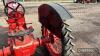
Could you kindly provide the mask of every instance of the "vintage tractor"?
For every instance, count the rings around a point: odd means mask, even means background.
[[[32,24],[30,23],[26,23],[25,20],[25,16],[24,18],[25,13],[25,9],[24,8],[20,3],[14,1],[10,1],[12,2],[9,2],[3,5],[6,7],[4,9],[5,13],[8,18],[9,19],[6,19],[7,22],[9,26],[6,28],[8,28],[7,37],[8,37],[6,42],[3,42],[3,44],[0,44],[1,47],[0,52],[0,56],[73,56],[73,52],[72,47],[75,45],[72,42],[73,37],[72,37],[70,33],[72,32],[68,29],[69,24],[68,26],[66,23],[63,22],[67,19],[72,17],[70,13],[63,7],[60,5],[55,3],[49,4],[45,4],[41,5],[38,9],[39,18],[39,22],[42,24],[41,29],[42,33],[42,37],[40,38],[35,39],[33,34],[34,28],[32,26],[28,27],[27,28],[27,24]],[[2,36],[1,40],[3,38]],[[2,1],[5,2],[4,0]]]

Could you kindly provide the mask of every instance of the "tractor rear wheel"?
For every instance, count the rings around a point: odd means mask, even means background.
[[[74,44],[72,42],[73,38],[74,39],[71,35],[71,30],[68,29],[68,25],[64,23],[66,20],[72,18],[72,16],[64,7],[59,4],[55,3],[50,3],[52,4],[45,4],[41,5],[38,9],[39,17],[39,21],[42,25],[42,32],[43,37],[46,37],[50,35],[48,33],[50,32],[51,33],[59,39],[56,41],[53,42],[55,43],[50,43],[46,45],[47,48],[49,52],[52,56],[72,56],[73,54],[73,49],[72,51]],[[48,29],[45,31],[44,29],[43,31],[44,28]],[[55,40],[55,37],[54,38]],[[61,47],[63,48],[60,48]]]
[[[74,52],[73,48],[74,44],[73,45],[72,40],[75,38],[71,35],[71,31],[72,30],[68,29],[67,23],[66,25],[65,23],[62,29],[62,40],[61,38],[63,47],[62,54],[62,56],[74,56]]]
[[[68,29],[67,23],[66,25],[65,23],[62,29],[62,36],[61,40],[62,46],[62,51],[61,56],[74,56],[74,51],[72,50],[74,45],[72,42],[72,40],[75,38],[71,35],[71,31],[72,30]],[[35,55],[33,56],[41,56],[39,55],[44,56],[51,56],[47,48],[43,46],[39,46],[36,51]]]

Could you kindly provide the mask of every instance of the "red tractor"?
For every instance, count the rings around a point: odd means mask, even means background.
[[[2,47],[0,51],[0,56],[68,56],[73,55],[73,49],[72,51],[73,43],[71,41],[73,38],[70,33],[71,32],[68,28],[69,25],[65,24],[64,22],[67,18],[71,18],[72,17],[70,13],[63,7],[60,5],[55,3],[49,4],[45,4],[41,5],[38,9],[39,17],[39,22],[43,25],[41,26],[42,30],[41,29],[42,33],[42,34],[41,38],[40,38],[35,39],[34,37],[34,33],[33,35],[34,28],[32,26],[28,27],[27,28],[27,24],[31,24],[30,23],[26,23],[25,20],[25,16],[24,18],[25,13],[25,9],[24,8],[21,4],[17,2],[12,1],[10,2],[5,4],[5,9],[4,9],[6,16],[7,14],[8,19],[6,19],[7,22],[9,26],[6,28],[9,28],[7,33],[8,33],[7,43],[5,45],[5,41],[3,45],[1,45]]]

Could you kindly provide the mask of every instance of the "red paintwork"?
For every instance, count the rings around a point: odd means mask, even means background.
[[[27,36],[27,38],[26,36],[23,42],[24,43],[20,42],[22,41],[16,40],[16,46],[14,46],[15,56],[29,56],[34,54],[36,50],[37,46],[39,46],[39,44],[38,40],[32,39],[31,38]],[[29,45],[28,46],[28,44],[29,44]],[[18,48],[19,47],[21,48]]]
[[[26,23],[25,23],[25,19],[24,16],[20,16],[24,14],[22,12],[19,12],[17,11],[15,14],[12,14],[13,12],[10,13],[7,15],[12,16],[12,17],[9,18],[7,21],[9,23],[9,32],[13,32],[13,31],[20,31],[20,30],[23,30],[26,29]],[[13,15],[13,16],[12,15]]]
[[[49,36],[51,38],[49,39],[55,38],[51,41],[55,41],[52,43],[46,43],[46,47],[47,47],[49,51],[52,56],[61,56],[62,48],[61,39],[57,36],[51,33],[47,28],[43,28],[43,36],[45,37]],[[55,45],[56,47],[57,48],[54,47]],[[60,35],[59,34],[59,36],[60,36]]]
[[[41,45],[41,46],[44,45],[50,41],[50,36],[49,39],[46,35],[45,37],[47,38],[39,39],[34,39],[34,35],[32,34],[30,34],[22,37],[24,37],[24,40],[22,41],[18,39],[15,39],[15,41],[10,38],[8,40],[9,45],[12,45],[7,48],[4,48],[6,49],[2,51],[1,49],[0,56],[4,56],[12,55],[11,52],[10,48],[12,48],[14,51],[14,56],[29,56],[34,55],[35,52],[37,47]],[[7,23],[8,21],[9,27],[9,33],[14,33],[16,30],[16,32],[20,31],[24,29],[25,30],[29,28],[26,27],[25,20],[24,19],[26,18],[22,17],[17,19],[12,19],[15,17],[11,18],[8,18]],[[11,47],[13,44],[13,48]],[[23,29],[18,28],[20,27]],[[55,56],[54,54],[53,56]],[[21,15],[21,14],[20,13],[20,15]],[[18,24],[19,23],[21,24]],[[31,28],[31,27],[30,26],[30,28]],[[3,54],[4,54],[5,55],[3,55]]]
[[[9,56],[7,55],[11,54],[10,49],[10,47],[5,47],[7,48],[2,48],[4,49],[0,50],[0,56]]]
[[[62,53],[61,49],[62,51],[62,46],[60,40],[61,42],[60,36],[61,38],[61,35],[57,35],[57,36],[53,34],[46,28],[42,28],[42,30],[44,38],[42,39],[35,39],[33,34],[31,33],[28,35],[23,36],[24,40],[23,41],[19,40],[20,38],[20,36],[18,40],[17,38],[18,38],[17,36],[14,40],[10,37],[8,40],[9,47],[8,45],[8,47],[4,47],[1,51],[0,49],[0,56],[6,56],[10,55],[19,56],[29,56],[34,55],[37,47],[40,46],[44,46],[42,45],[46,46],[52,56],[61,56],[61,51]],[[25,17],[24,19],[23,12],[19,11],[14,12],[16,13],[10,12],[8,15],[12,17],[9,17],[7,21],[9,25],[9,33],[13,33],[21,31],[21,30],[24,31],[28,29],[26,26]]]
[[[40,43],[39,42],[37,39],[34,39],[34,36],[30,34],[30,35],[23,36],[24,38],[24,40],[22,41],[18,39],[15,39],[15,43],[13,43],[14,56],[30,56],[34,54],[37,47],[37,45],[38,47]],[[22,12],[17,12],[13,15],[15,16],[13,17],[8,18],[8,21],[7,21],[9,24],[9,31],[10,33],[14,33],[16,31],[17,32],[22,30],[26,30],[27,29],[25,21],[25,18],[21,16],[24,15],[20,13]],[[9,15],[9,16],[13,14],[12,13],[10,14]],[[12,42],[14,42],[13,40]],[[15,19],[14,20],[14,18],[15,18]],[[15,45],[14,46],[14,44],[15,44]]]

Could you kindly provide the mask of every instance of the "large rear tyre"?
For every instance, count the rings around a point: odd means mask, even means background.
[[[71,31],[72,30],[68,29],[68,25],[66,24],[65,23],[62,29],[62,40],[61,38],[63,47],[62,56],[74,56],[74,52],[73,48],[74,44],[73,45],[72,40],[75,38],[71,35]]]
[[[54,42],[52,43],[47,43],[46,46],[49,52],[52,56],[73,56],[73,49],[72,51],[74,44],[72,42],[73,38],[74,39],[71,35],[71,31],[68,29],[68,25],[63,22],[67,20],[66,19],[72,18],[72,15],[62,6],[56,3],[51,3],[53,4],[45,4],[41,5],[38,9],[39,15],[39,20],[42,25],[42,34],[44,38],[49,36],[51,32],[52,34],[52,36],[50,36],[54,38]],[[57,38],[57,42],[56,40]]]

